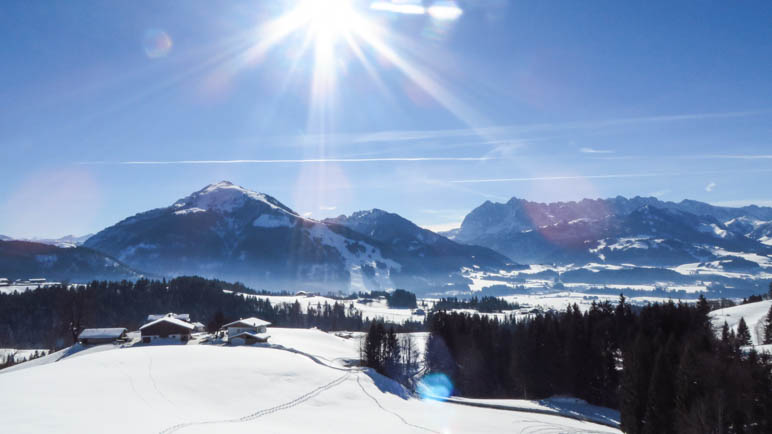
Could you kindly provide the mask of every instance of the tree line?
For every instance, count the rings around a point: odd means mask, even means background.
[[[768,355],[743,348],[745,336],[737,336],[728,330],[718,338],[712,329],[707,301],[703,298],[695,305],[680,303],[656,303],[635,309],[622,296],[617,304],[595,303],[584,313],[574,304],[564,311],[542,313],[523,319],[500,320],[475,314],[438,312],[430,314],[427,320],[430,333],[426,346],[425,361],[428,372],[443,373],[451,379],[457,395],[470,397],[539,399],[562,394],[578,397],[594,404],[620,409],[623,431],[630,433],[772,432],[772,363]]]
[[[124,327],[135,331],[146,321],[147,315],[171,312],[190,314],[192,321],[202,322],[211,331],[216,331],[224,324],[241,318],[256,316],[280,327],[308,328],[315,327],[327,331],[347,330],[352,331],[367,330],[370,324],[353,304],[340,302],[316,304],[303,309],[299,302],[272,304],[268,299],[252,294],[242,294],[224,291],[243,290],[241,286],[198,277],[181,277],[170,280],[145,280],[112,282],[96,281],[86,285],[72,286],[60,285],[11,294],[0,294],[0,348],[42,348],[55,350],[71,345],[84,328],[109,327]],[[402,331],[415,331],[424,328],[422,323],[410,322],[398,327]]]
[[[467,299],[461,299],[454,297],[440,298],[434,305],[432,310],[436,311],[458,309],[467,309],[476,310],[482,313],[499,313],[506,310],[515,310],[520,308],[519,303],[512,303],[498,297],[488,296],[483,296],[480,298],[474,296]]]

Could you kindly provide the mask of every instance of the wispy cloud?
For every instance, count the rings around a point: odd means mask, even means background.
[[[451,183],[461,184],[484,183],[511,182],[550,181],[577,180],[578,179],[604,179],[627,178],[646,178],[655,177],[678,176],[711,175],[742,173],[765,173],[772,172],[772,168],[768,169],[728,170],[724,171],[718,170],[707,171],[675,172],[657,172],[635,173],[599,174],[546,176],[534,177],[502,178],[473,179],[453,180],[447,181]]]
[[[482,156],[484,157],[389,157],[367,158],[330,158],[308,159],[249,159],[227,160],[183,160],[127,161],[114,162],[102,161],[82,162],[78,164],[91,165],[109,165],[113,164],[122,165],[216,165],[239,164],[302,164],[325,163],[360,163],[383,162],[421,162],[444,161],[485,161],[497,159],[496,157]]]
[[[338,207],[334,206],[327,206],[321,205],[323,206],[319,206],[319,209],[323,211],[332,211],[336,209]]]
[[[615,174],[593,175],[550,176],[538,177],[503,178],[476,179],[460,180],[452,180],[448,182],[461,184],[468,183],[485,183],[508,182],[542,181],[556,181],[582,179],[600,179],[623,178],[630,178],[653,177],[661,176],[664,174],[658,173],[639,173],[635,174]]]
[[[729,159],[752,160],[759,160],[772,159],[772,154],[708,154],[704,155],[683,156],[680,158],[691,159]]]
[[[561,130],[612,127],[630,125],[687,121],[700,121],[718,119],[739,118],[760,115],[767,111],[734,111],[732,112],[708,113],[694,113],[670,115],[604,119],[598,120],[526,124],[472,128],[436,130],[403,130],[383,131],[366,134],[353,138],[354,142],[392,142],[482,136],[480,137],[494,137],[534,131]]]
[[[715,188],[717,185],[716,183],[711,181],[706,185],[705,190],[707,192],[712,192]]]
[[[610,150],[603,150],[586,147],[580,148],[580,152],[584,153],[593,154],[611,154],[615,152],[616,151]]]

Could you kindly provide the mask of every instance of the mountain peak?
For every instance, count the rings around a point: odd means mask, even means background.
[[[276,210],[296,216],[297,214],[274,198],[268,195],[262,193],[258,193],[234,184],[229,181],[222,181],[209,185],[185,198],[179,200],[172,205],[178,213],[188,210],[191,212],[212,211],[229,212],[244,205],[250,201],[255,201],[263,203]]]

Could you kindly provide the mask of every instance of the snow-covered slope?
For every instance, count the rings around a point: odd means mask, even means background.
[[[319,433],[424,433],[470,432],[479,433],[524,432],[620,432],[613,428],[554,415],[478,408],[413,398],[391,380],[358,368],[348,368],[338,361],[356,353],[354,342],[314,331],[269,329],[275,346],[237,347],[198,345],[142,346],[100,351],[47,364],[0,374],[0,412],[3,432],[24,433],[73,433],[96,432],[125,433],[250,433],[259,432],[282,433],[312,432]]]
[[[764,300],[764,301],[752,303],[716,310],[711,312],[712,323],[715,329],[720,331],[725,321],[731,329],[737,332],[737,327],[741,318],[745,318],[744,319],[751,332],[751,338],[754,345],[760,345],[763,341],[763,328],[767,313],[772,305],[772,300]]]

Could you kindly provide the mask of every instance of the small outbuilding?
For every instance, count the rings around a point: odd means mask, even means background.
[[[140,327],[141,336],[144,343],[150,343],[153,339],[164,338],[178,339],[186,343],[190,338],[191,332],[195,329],[194,325],[182,320],[176,318],[172,316],[165,316],[152,321]]]
[[[83,330],[78,336],[78,341],[84,345],[95,345],[119,342],[123,342],[127,340],[127,328],[89,328]]]

